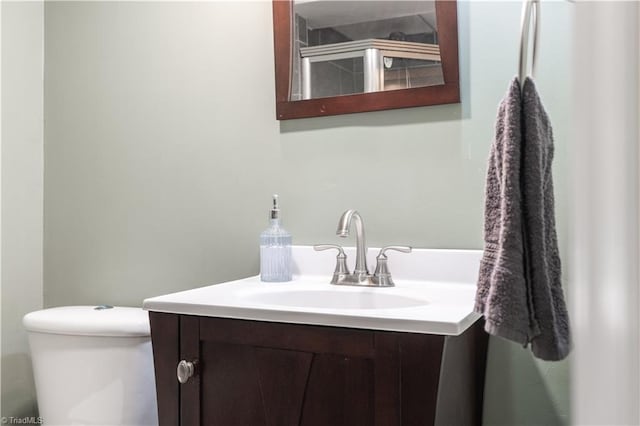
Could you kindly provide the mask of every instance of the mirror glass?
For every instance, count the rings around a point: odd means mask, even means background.
[[[440,85],[444,84],[443,72],[438,35],[435,0],[343,0],[339,1],[319,0],[294,0],[292,9],[291,74],[289,100],[294,101]]]

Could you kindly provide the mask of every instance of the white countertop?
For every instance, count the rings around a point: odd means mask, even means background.
[[[410,254],[389,255],[389,264],[397,286],[389,288],[338,286],[329,284],[335,261],[335,255],[314,252],[310,247],[296,246],[294,250],[294,280],[284,283],[264,283],[257,276],[146,299],[143,304],[144,309],[157,312],[275,322],[294,323],[393,331],[451,335],[459,335],[480,317],[472,311],[476,288],[475,281],[481,252],[473,250],[433,250],[419,249]],[[378,250],[370,249],[370,253],[374,257]],[[352,248],[346,252],[353,259]],[[318,271],[328,271],[321,276]]]
[[[369,288],[345,286],[332,286],[322,279],[295,280],[285,283],[263,283],[257,276],[235,281],[204,287],[145,300],[142,308],[152,311],[181,314],[291,323],[297,323],[369,329],[454,335],[458,335],[476,321],[479,316],[471,312],[476,289],[468,285],[452,283],[406,281],[396,282],[396,288]],[[272,302],[264,303],[256,299],[269,291],[286,292],[308,292],[312,300],[315,292],[323,293],[328,290],[338,297],[346,294],[360,296],[375,293],[405,297],[410,301],[424,301],[424,305],[372,309],[368,308],[339,307],[331,308],[316,306],[295,307]]]

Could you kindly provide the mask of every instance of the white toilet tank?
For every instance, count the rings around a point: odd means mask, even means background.
[[[71,306],[47,309],[29,313],[23,318],[23,323],[28,332],[40,416],[44,425],[93,425],[108,426],[125,425],[138,426],[158,424],[152,351],[148,313],[138,308],[116,307]]]

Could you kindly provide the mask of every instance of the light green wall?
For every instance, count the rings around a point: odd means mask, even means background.
[[[1,295],[2,305],[1,322],[2,346],[1,359],[2,377],[1,390],[2,416],[20,417],[35,414],[35,400],[33,379],[26,335],[22,326],[22,317],[28,312],[43,308],[43,268],[42,264],[43,240],[43,31],[44,6],[42,1],[28,2],[2,2],[1,43],[2,77],[1,118],[2,122],[1,187],[2,210],[1,233],[2,237],[1,258]]]
[[[347,208],[357,208],[365,219],[370,246],[407,243],[417,247],[481,248],[482,240],[483,191],[486,162],[497,105],[517,67],[520,3],[459,2],[462,104],[279,122],[275,120],[273,56],[270,2],[151,3],[50,2],[45,5],[45,298],[46,306],[88,303],[139,305],[143,298],[258,273],[257,236],[266,225],[270,193],[281,194],[284,222],[298,244],[338,241],[334,234],[338,216]],[[566,424],[569,410],[567,364],[535,363],[529,353],[509,343],[492,340],[488,370],[485,423],[491,425]],[[538,86],[555,126],[557,144],[556,177],[557,217],[562,246],[566,236],[564,149],[568,128],[571,4],[544,3]]]

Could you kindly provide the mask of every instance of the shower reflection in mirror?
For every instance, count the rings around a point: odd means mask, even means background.
[[[438,39],[435,1],[355,0],[332,1],[322,0],[294,0],[293,5],[293,54],[291,90],[290,101],[438,85],[444,84]]]

